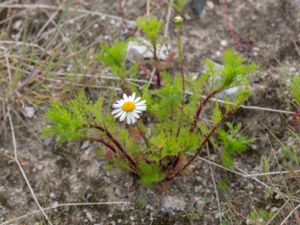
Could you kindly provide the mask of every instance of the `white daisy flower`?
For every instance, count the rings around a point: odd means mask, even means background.
[[[140,96],[136,98],[136,94],[134,93],[130,96],[128,97],[124,92],[123,97],[123,99],[117,101],[113,104],[113,108],[115,108],[116,109],[112,111],[112,116],[113,114],[115,118],[119,118],[119,121],[124,121],[126,117],[126,120],[127,124],[134,124],[136,121],[140,116],[139,114],[146,110],[146,100],[141,100]]]

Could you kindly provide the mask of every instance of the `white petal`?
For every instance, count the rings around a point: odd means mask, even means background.
[[[123,112],[123,113],[119,120],[122,121],[126,118],[127,113],[125,112]]]
[[[131,115],[132,114],[128,113],[127,118],[127,124],[130,124],[131,122]]]
[[[143,113],[141,112],[145,110],[141,110],[135,109],[134,112],[136,112],[138,114]]]
[[[132,114],[133,117],[139,119],[137,118],[141,118],[140,117],[136,111],[133,111]]]
[[[136,94],[135,95],[135,91],[129,98],[130,100],[134,102]]]
[[[127,101],[128,99],[128,95],[127,97],[126,93],[123,93],[123,100]]]
[[[112,111],[112,115],[117,114],[121,111],[123,110],[119,108],[117,109]]]
[[[136,108],[135,109],[139,111],[145,111],[146,110],[146,106],[144,105],[140,106],[136,106]]]
[[[116,118],[120,117],[124,114],[127,114],[125,112],[121,111],[119,113],[114,116],[114,118]]]
[[[120,108],[122,106],[119,104],[114,103],[112,107],[115,108]]]
[[[137,120],[133,117],[130,119],[132,120],[132,124],[134,124],[136,121]]]
[[[141,98],[139,97],[137,97],[134,101],[134,103],[138,103],[139,102]]]
[[[141,105],[145,105],[146,104],[146,100],[143,100],[135,104],[138,106]]]
[[[124,102],[124,100],[122,99],[117,101],[116,100],[117,104],[118,104],[122,105]]]

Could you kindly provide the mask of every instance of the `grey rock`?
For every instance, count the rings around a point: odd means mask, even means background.
[[[205,204],[205,202],[201,199],[203,198],[200,198],[196,197],[196,199],[193,205],[194,208],[199,209],[197,208],[202,208]]]
[[[199,17],[202,13],[206,5],[206,0],[192,0],[191,5],[192,10],[195,15],[195,16]]]
[[[186,203],[184,199],[177,196],[165,196],[163,199],[162,205],[163,209],[164,210],[168,212],[175,213],[185,209],[186,205]]]
[[[203,179],[201,176],[196,176],[196,181],[200,183],[201,185],[204,181],[204,177]]]

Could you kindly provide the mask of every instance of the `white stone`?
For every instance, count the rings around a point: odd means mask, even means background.
[[[24,109],[24,113],[27,118],[32,118],[34,116],[35,112],[34,108],[30,106],[26,106]]]
[[[133,61],[138,60],[142,58],[146,59],[153,58],[152,47],[150,43],[146,40],[141,38],[136,41],[131,41],[128,43],[127,54],[127,59],[131,61]],[[163,61],[167,59],[169,48],[165,45],[161,46],[158,46],[157,51],[157,55],[158,59]]]
[[[220,43],[222,47],[226,47],[228,44],[227,40],[221,40]]]
[[[163,205],[163,210],[171,212],[177,212],[185,209],[186,205],[186,202],[181,198],[177,196],[165,196],[163,199],[162,207]]]

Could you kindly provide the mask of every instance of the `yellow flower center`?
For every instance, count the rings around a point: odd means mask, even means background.
[[[130,112],[134,110],[135,108],[135,103],[131,101],[127,101],[122,105],[122,109],[126,112]]]

